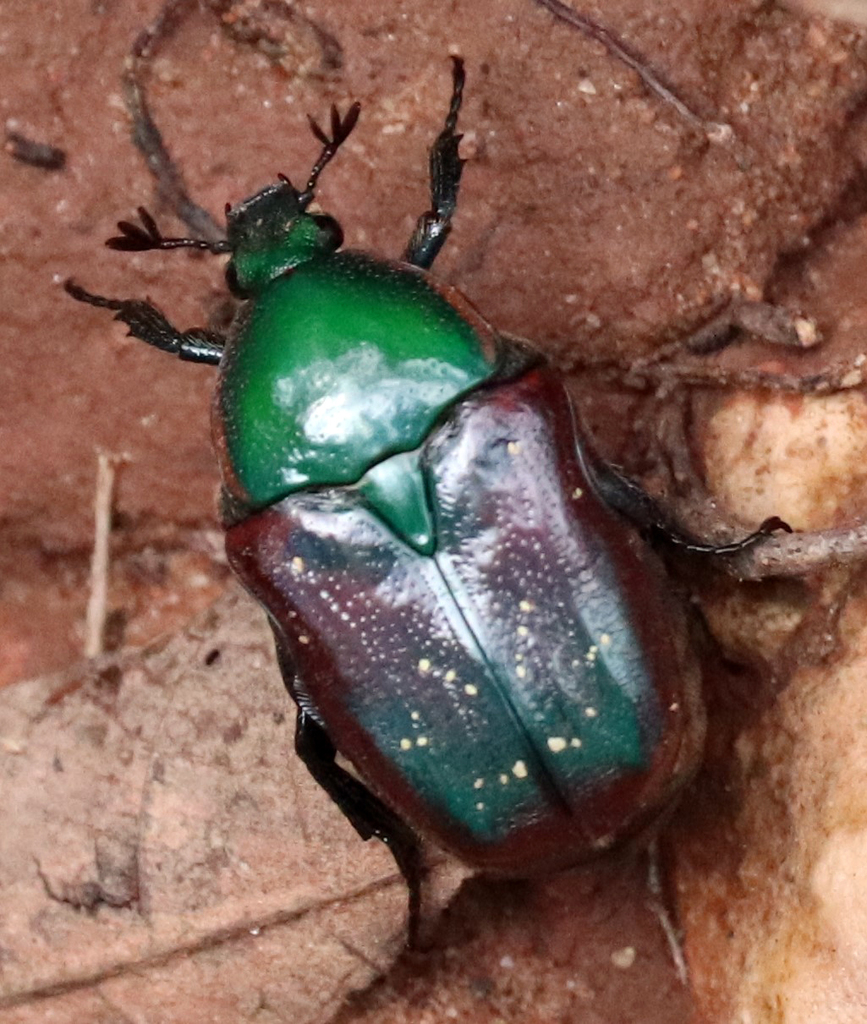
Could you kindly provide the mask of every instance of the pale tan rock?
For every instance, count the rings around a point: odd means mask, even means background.
[[[716,863],[699,875],[696,851],[687,844],[680,875],[687,926],[687,949],[700,1005],[710,1008],[709,1019],[744,1024],[853,1024],[867,1020],[867,785],[867,597],[857,565],[815,582],[814,601],[830,587],[844,606],[838,622],[818,620],[818,638],[790,623],[786,640],[765,652],[778,679],[738,733],[725,773],[728,802],[703,838],[707,849],[717,849]],[[736,398],[724,405],[711,426],[706,454],[710,477],[731,510],[749,520],[773,512],[800,526],[817,529],[839,522],[841,509],[851,506],[861,480],[867,452],[867,421],[861,394],[817,400]],[[770,592],[763,597],[767,608],[780,607],[780,595]],[[710,605],[711,622],[721,608]],[[760,619],[753,619],[752,629],[761,631]]]
[[[855,24],[867,24],[867,3],[863,0],[791,0],[792,4],[811,14],[849,22]]]

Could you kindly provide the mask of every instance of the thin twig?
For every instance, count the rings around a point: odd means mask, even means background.
[[[810,532],[798,532],[784,535],[778,534],[762,539],[751,550],[741,552],[725,560],[724,571],[742,580],[757,580],[769,578],[794,577],[867,560],[867,523],[856,523],[850,526]]]
[[[125,63],[122,80],[124,101],[132,121],[132,138],[135,145],[145,157],[149,168],[157,183],[158,193],[196,238],[211,242],[223,241],[225,233],[207,210],[193,202],[180,171],[174,162],[151,115],[144,87],[145,72],[160,46],[168,40],[195,5],[194,0],[168,0],[155,20],[139,34]]]
[[[667,944],[674,968],[680,983],[686,988],[689,983],[689,973],[683,949],[682,940],[672,914],[668,907],[661,875],[659,843],[656,837],[647,846],[648,869],[647,882],[650,897],[647,904],[657,919]]]
[[[85,658],[94,658],[103,653],[107,610],[111,522],[114,500],[116,469],[127,458],[100,451],[97,455],[97,477],[94,504],[94,539],[90,575],[90,589],[86,613],[84,652]]]
[[[610,54],[634,71],[649,90],[675,109],[679,115],[693,127],[703,132],[711,142],[728,142],[733,136],[733,129],[726,123],[707,120],[696,114],[650,66],[622,40],[607,28],[585,14],[577,12],[559,0],[535,0],[535,2],[546,9],[557,18],[573,27],[589,38],[602,43]]]
[[[737,389],[818,396],[863,388],[867,379],[867,363],[860,357],[848,363],[829,366],[821,371],[810,374],[784,373],[756,368],[731,369],[693,359],[684,360],[678,363],[669,363],[653,359],[624,361],[580,357],[570,365],[570,370],[597,374],[604,380],[634,391],[652,391],[661,388],[681,387],[723,389]]]

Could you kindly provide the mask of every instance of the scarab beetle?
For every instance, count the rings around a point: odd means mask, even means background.
[[[212,427],[223,480],[222,510],[229,563],[269,614],[285,684],[297,704],[296,750],[362,837],[387,842],[409,886],[411,936],[419,919],[420,839],[424,834],[481,870],[523,876],[584,860],[646,826],[691,775],[702,747],[704,715],[684,618],[658,563],[623,513],[647,525],[660,520],[654,505],[635,485],[591,454],[561,379],[527,343],[495,331],[460,293],[427,273],[449,232],[462,170],[456,128],[464,80],[463,62],[454,58],[452,102],[430,157],[432,207],[419,220],[400,263],[341,249],[342,231],[333,217],[309,211],[319,175],[357,123],[358,104],[343,117],[332,107],[331,136],[310,121],[323,149],[302,192],[283,177],[227,211],[227,238],[219,243],[163,237],[146,211],[106,244],[121,251],[194,247],[229,254],[226,281],[242,303],[226,338],[204,330],[179,331],[149,302],[105,298],[66,282],[74,298],[115,311],[134,337],[187,360],[220,364]],[[355,767],[358,778],[335,762],[337,751]]]

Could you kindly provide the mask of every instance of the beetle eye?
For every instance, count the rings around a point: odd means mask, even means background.
[[[249,297],[249,293],[240,285],[236,269],[231,261],[227,266],[225,272],[225,277],[227,285],[232,295],[240,299],[245,299]]]
[[[315,214],[313,218],[322,233],[325,237],[323,240],[327,242],[329,246],[336,250],[343,244],[344,238],[343,230],[335,218],[325,214]]]

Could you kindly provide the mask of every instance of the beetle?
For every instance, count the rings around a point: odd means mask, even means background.
[[[67,280],[66,289],[77,300],[114,311],[133,336],[184,360],[219,365],[212,429],[222,476],[221,510],[230,565],[270,617],[281,673],[297,708],[295,750],[364,840],[374,836],[388,845],[409,889],[409,942],[415,941],[420,917],[421,838],[427,835],[480,871],[521,876],[562,868],[596,855],[648,827],[693,774],[705,732],[699,666],[688,642],[686,617],[656,557],[635,528],[672,530],[663,511],[633,482],[593,453],[561,378],[527,342],[496,331],[458,290],[434,279],[429,270],[450,232],[462,171],[457,123],[465,79],[463,61],[453,57],[452,92],[445,123],[430,152],[431,208],[420,217],[400,262],[342,248],[342,230],[333,216],[310,211],[319,176],[357,124],[359,105],[331,113],[330,135],[309,120],[322,149],[302,191],[285,176],[227,210],[226,240],[164,237],[145,209],[106,244],[124,252],[192,247],[228,256],[226,283],[242,304],[226,336],[205,330],[178,331],[150,302],[106,298]],[[737,544],[708,550],[736,550],[784,523],[774,519]],[[355,767],[354,775],[335,760],[338,753]],[[705,550],[674,532],[674,540]]]

